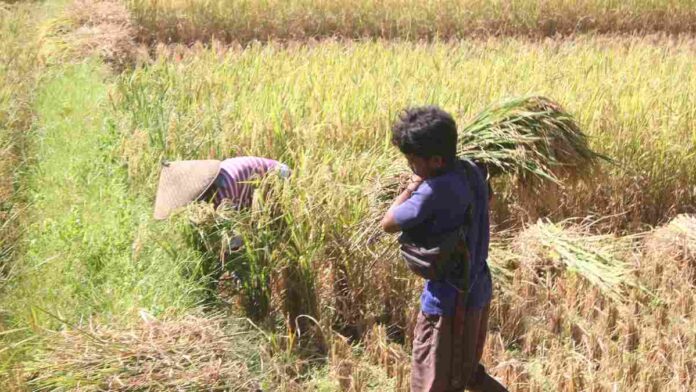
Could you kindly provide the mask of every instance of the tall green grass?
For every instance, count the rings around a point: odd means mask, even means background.
[[[210,0],[204,1],[182,0],[128,0],[135,22],[141,26],[140,38],[152,42],[189,42],[213,39],[246,43],[256,40],[289,39],[306,39],[330,37],[363,38],[367,37],[394,38],[409,40],[510,35],[547,36],[590,32],[601,33],[632,33],[639,32],[692,33],[696,31],[696,3],[692,0],[586,0],[574,1],[570,0],[532,1],[452,0],[421,1],[417,0],[350,1],[282,0]]]
[[[148,200],[130,192],[126,184],[126,172],[113,161],[113,147],[118,135],[113,121],[109,119],[106,111],[108,86],[104,81],[104,71],[96,61],[79,65],[54,68],[46,77],[38,93],[35,109],[37,122],[31,136],[36,145],[35,162],[24,177],[29,205],[23,255],[3,295],[2,310],[9,325],[17,327],[31,326],[35,332],[64,325],[76,325],[91,317],[116,324],[128,323],[141,308],[156,314],[172,309],[179,311],[195,306],[203,298],[199,275],[195,274],[200,259],[195,251],[189,249],[176,224],[155,226],[149,224],[151,211]]]
[[[4,38],[0,39],[0,290],[6,274],[10,273],[12,259],[16,251],[16,242],[19,237],[19,187],[18,174],[25,158],[26,142],[25,136],[31,123],[31,106],[37,73],[37,45],[31,33],[35,13],[32,8],[20,5],[0,5],[0,35]]]
[[[19,257],[22,253],[23,247],[20,241],[23,233],[23,213],[26,209],[22,174],[26,167],[29,154],[29,132],[33,118],[33,105],[36,87],[42,67],[37,55],[39,47],[35,31],[37,22],[41,19],[44,10],[31,4],[0,4],[0,76],[0,297],[4,298],[4,293],[9,282],[13,280],[19,265]],[[4,312],[4,308],[0,305],[0,385],[4,389],[11,388],[17,384],[14,373],[11,368],[15,360],[16,347],[20,347],[32,339],[24,334],[24,329],[16,329],[8,322],[9,315]]]

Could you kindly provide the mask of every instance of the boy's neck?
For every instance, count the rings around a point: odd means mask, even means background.
[[[450,171],[454,168],[454,164],[450,163],[438,169],[436,169],[426,177],[424,178],[430,178],[440,176],[445,174]]]

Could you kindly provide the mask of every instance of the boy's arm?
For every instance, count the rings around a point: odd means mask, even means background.
[[[411,197],[413,193],[417,190],[423,180],[419,178],[417,181],[412,180],[401,194],[397,196],[381,221],[380,225],[385,232],[392,233],[401,231],[401,228],[397,222],[394,212],[398,206],[402,204]]]
[[[388,211],[382,220],[381,227],[387,232],[391,233],[414,227],[421,223],[429,216],[434,203],[433,191],[429,184],[423,183],[419,178],[415,177],[404,192],[397,197]]]

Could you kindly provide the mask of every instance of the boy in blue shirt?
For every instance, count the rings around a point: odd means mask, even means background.
[[[421,309],[414,333],[411,384],[411,391],[461,391],[465,389],[476,391],[507,391],[504,387],[486,373],[485,369],[479,362],[483,353],[492,291],[491,277],[487,262],[490,231],[488,207],[490,192],[485,166],[456,159],[457,131],[455,120],[448,114],[435,106],[407,109],[392,127],[392,142],[405,156],[414,174],[405,191],[397,197],[381,222],[382,228],[389,233],[403,231],[415,244],[428,244],[430,239],[435,239],[467,225],[465,241],[469,256],[468,284],[463,289],[454,284],[460,277],[427,280],[421,298]]]

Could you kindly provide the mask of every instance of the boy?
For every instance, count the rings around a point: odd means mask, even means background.
[[[392,128],[392,142],[405,156],[414,174],[406,190],[397,197],[381,222],[382,229],[390,233],[402,231],[416,244],[428,244],[429,240],[457,230],[466,225],[465,243],[469,254],[468,285],[459,288],[455,283],[462,277],[427,280],[421,298],[421,309],[414,333],[411,384],[411,391],[461,391],[465,389],[476,391],[507,391],[504,387],[486,373],[485,368],[479,363],[485,342],[492,286],[487,260],[490,231],[488,206],[490,190],[485,167],[456,159],[457,131],[455,120],[448,114],[435,106],[407,109]]]

